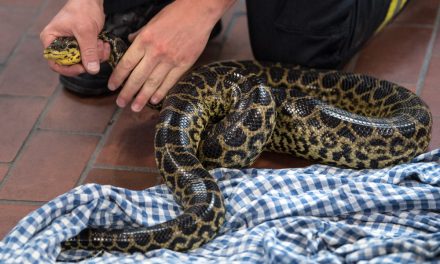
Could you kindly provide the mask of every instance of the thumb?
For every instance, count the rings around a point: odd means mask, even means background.
[[[97,74],[100,69],[100,63],[98,51],[98,36],[92,32],[83,32],[76,37],[76,38],[80,47],[81,57],[82,63],[88,73],[93,74]]]

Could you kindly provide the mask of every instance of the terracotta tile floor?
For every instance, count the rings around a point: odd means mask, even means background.
[[[132,189],[142,189],[160,183],[160,178],[155,167],[153,152],[154,127],[158,116],[157,112],[147,109],[137,114],[115,107],[115,96],[95,98],[81,98],[67,92],[59,85],[57,75],[49,70],[41,54],[42,48],[38,38],[39,32],[63,4],[62,0],[0,0],[0,114],[0,212],[0,237],[4,236],[24,215],[51,199],[80,184],[92,182],[119,186]],[[434,120],[433,139],[429,149],[440,148],[440,57],[440,35],[438,31],[440,24],[439,0],[420,0],[413,2],[396,21],[373,39],[347,66],[348,70],[367,73],[402,84],[416,92],[425,99],[432,109]],[[225,59],[245,59],[252,58],[249,44],[244,3],[240,2],[223,18],[224,26],[223,33],[209,44],[199,63]],[[307,166],[309,162],[284,155],[265,153],[253,166],[274,168]]]

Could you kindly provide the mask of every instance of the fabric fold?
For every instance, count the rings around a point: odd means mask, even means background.
[[[82,263],[221,263],[225,262],[240,263],[353,263],[365,261],[369,263],[381,263],[440,262],[440,148],[417,157],[410,163],[378,170],[350,170],[321,165],[313,165],[306,168],[273,170],[269,169],[218,169],[211,171],[217,180],[225,198],[227,211],[226,222],[216,238],[202,247],[185,253],[180,253],[162,249],[150,252],[133,254],[78,251],[60,252],[60,242],[78,233],[87,226],[110,226],[124,227],[153,225],[173,218],[182,212],[165,185],[156,186],[142,191],[133,191],[110,186],[91,184],[79,186],[49,202],[22,219],[0,243],[0,263],[50,263],[82,260]]]

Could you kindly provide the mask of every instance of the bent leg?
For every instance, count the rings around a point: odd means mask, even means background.
[[[277,61],[319,68],[340,68],[358,51],[371,36],[398,14],[406,4],[408,0],[376,0],[372,1],[358,0],[327,0],[323,1],[297,0],[247,0],[247,6],[249,30],[252,49],[256,59],[267,61]]]
[[[153,3],[153,0],[128,0],[130,1],[124,0],[105,0],[104,3],[104,9],[106,14],[121,13],[133,8],[136,7],[148,4],[149,5]]]

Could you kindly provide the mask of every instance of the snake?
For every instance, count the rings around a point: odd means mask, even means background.
[[[164,248],[176,251],[186,251],[197,248],[211,240],[219,233],[226,216],[225,201],[218,185],[210,170],[217,167],[234,168],[250,167],[263,151],[286,153],[327,165],[356,169],[376,169],[403,163],[424,152],[428,147],[431,135],[432,117],[428,106],[413,92],[397,84],[366,75],[332,70],[311,69],[306,67],[277,62],[265,62],[253,60],[243,61],[228,60],[215,62],[195,68],[182,77],[168,93],[162,103],[156,128],[154,141],[156,163],[164,182],[173,194],[174,199],[182,208],[182,213],[177,217],[156,225],[139,227],[89,227],[62,243],[63,250],[74,250],[78,249],[129,252],[143,252]],[[73,37],[59,37],[44,50],[44,57],[62,65],[71,65],[80,62],[79,45]],[[101,33],[98,38],[110,43],[112,52],[109,62],[114,68],[128,47],[124,43],[107,33]]]

